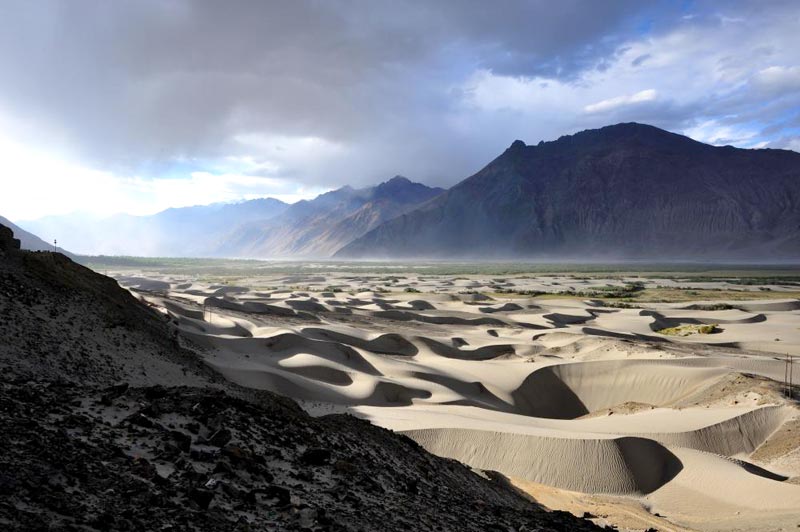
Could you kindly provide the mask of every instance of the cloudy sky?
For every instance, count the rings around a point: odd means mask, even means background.
[[[147,214],[169,207],[269,196],[291,201],[344,185],[366,186],[399,174],[433,185],[450,186],[478,170],[517,138],[534,143],[585,129],[625,121],[647,122],[713,144],[800,149],[800,2],[759,0],[748,2],[538,0],[489,2],[478,0],[245,1],[217,2],[177,0],[93,1],[3,1],[0,14],[0,214],[17,221],[70,212]]]

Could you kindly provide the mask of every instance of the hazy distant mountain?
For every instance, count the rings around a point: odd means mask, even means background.
[[[225,245],[219,248],[218,254],[226,256],[269,257],[329,257],[343,246],[384,222],[417,207],[442,193],[444,189],[428,187],[422,184],[412,182],[405,177],[397,176],[372,188],[354,189],[348,186],[323,194],[312,200],[306,200],[293,204],[280,215],[268,220],[246,224],[231,232],[225,239]]]
[[[590,130],[531,147],[518,140],[488,166],[420,208],[386,222],[340,250],[336,257],[523,257],[597,259],[627,258],[668,260],[695,259],[720,259],[764,261],[800,258],[800,154],[791,151],[763,149],[753,150],[711,146],[647,125],[628,123]]]
[[[79,214],[48,217],[24,223],[26,227],[48,239],[55,238],[74,251],[87,254],[170,256],[207,256],[215,253],[223,237],[235,228],[256,220],[267,220],[282,213],[290,205],[272,198],[264,198],[236,203],[219,203],[210,205],[168,209],[150,216],[117,215],[107,218],[93,217]]]
[[[25,250],[40,251],[52,251],[54,247],[53,243],[48,243],[37,236],[19,227],[4,217],[0,216],[0,225],[4,225],[12,230],[15,238],[19,239],[21,244],[21,248]],[[59,244],[59,251],[69,256],[73,256],[70,252],[63,250]]]

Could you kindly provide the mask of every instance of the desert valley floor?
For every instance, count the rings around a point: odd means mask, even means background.
[[[93,266],[172,318],[185,341],[199,349],[206,362],[236,384],[290,395],[314,415],[345,411],[406,435],[437,455],[454,458],[479,470],[496,471],[544,506],[593,516],[595,522],[632,530],[786,530],[800,527],[800,391],[795,385],[794,400],[785,396],[786,355],[794,355],[794,383],[800,383],[800,284],[773,276],[755,280],[724,272],[719,275],[482,273],[457,274],[411,268],[364,269],[322,265],[289,273],[267,268],[197,270],[180,268]]]

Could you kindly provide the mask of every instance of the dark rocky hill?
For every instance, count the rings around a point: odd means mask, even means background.
[[[104,385],[122,381],[134,384],[207,384],[220,379],[197,360],[196,355],[180,346],[165,318],[146,307],[119,286],[115,280],[95,273],[59,253],[16,251],[0,244],[0,371],[7,379],[18,380],[30,379]]]
[[[711,146],[651,126],[629,123],[590,130],[533,146],[517,141],[489,165],[424,206],[384,223],[339,251],[337,257],[425,257],[591,259],[720,260],[769,261],[800,258],[800,154],[791,151],[763,149],[753,150]]]
[[[51,252],[21,252],[9,230],[0,226],[0,487],[0,529],[11,531],[153,531],[286,530],[309,531],[498,531],[599,530],[591,523],[562,512],[546,512],[502,483],[480,476],[458,462],[433,456],[409,439],[349,416],[310,417],[287,398],[235,387],[205,367],[193,351],[181,346],[167,321],[110,280]]]

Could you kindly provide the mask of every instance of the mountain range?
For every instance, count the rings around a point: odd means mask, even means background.
[[[586,131],[529,147],[518,140],[486,167],[419,208],[386,222],[339,250],[335,256],[343,258],[422,257],[579,259],[736,260],[758,261],[800,259],[800,155],[794,151],[710,146],[648,125],[627,123]]]
[[[530,146],[519,140],[477,173],[445,191],[398,176],[376,186],[358,189],[347,186],[291,205],[269,198],[233,203],[170,209],[151,216],[118,215],[104,220],[71,215],[45,218],[23,224],[26,229],[49,239],[56,238],[72,251],[89,254],[273,258],[422,258],[578,260],[694,260],[779,261],[800,259],[800,154],[787,150],[715,147],[649,125],[626,123],[586,131]]]
[[[321,195],[310,201],[303,200],[292,205],[280,216],[267,220],[252,222],[239,228],[228,237],[225,245],[220,248],[220,255],[266,257],[328,257],[347,244],[383,223],[419,206],[442,193],[444,189],[428,187],[419,183],[415,183],[402,176],[396,176],[390,180],[370,188],[354,189],[348,186]]]
[[[345,245],[386,221],[415,208],[441,193],[443,189],[425,186],[400,175],[376,186],[358,189],[346,186],[311,199],[288,204],[273,198],[168,209],[150,216],[135,216],[123,214],[102,218],[79,215],[52,216],[24,223],[27,229],[48,238],[57,238],[76,252],[87,254],[202,257],[257,257],[261,258],[328,257]]]

